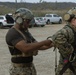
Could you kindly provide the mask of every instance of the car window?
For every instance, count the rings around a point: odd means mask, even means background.
[[[39,20],[39,18],[36,18],[36,20]]]
[[[0,17],[0,19],[5,19],[2,17]]]
[[[40,18],[40,20],[43,20],[43,18]]]
[[[46,15],[46,17],[52,17],[52,15]]]
[[[55,17],[59,17],[59,15],[52,15]]]
[[[57,15],[52,15],[55,17],[57,17]]]
[[[40,17],[36,19],[42,21],[43,19],[44,18]]]
[[[39,19],[40,20],[42,20],[41,16]]]

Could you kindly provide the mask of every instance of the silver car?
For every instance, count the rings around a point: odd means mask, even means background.
[[[46,21],[41,17],[34,17],[35,21],[35,26],[41,26],[42,27],[46,25]]]
[[[38,26],[44,27],[46,25],[46,21],[41,17],[34,17],[34,20],[33,18],[29,25],[29,28],[34,27],[40,27]]]

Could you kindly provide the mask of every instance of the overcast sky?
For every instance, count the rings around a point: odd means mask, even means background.
[[[43,0],[41,1],[52,2],[57,2],[55,1],[60,2],[75,2],[76,4],[76,0]],[[17,0],[17,3],[18,2],[22,1],[25,2],[36,3],[40,1],[41,0]],[[16,0],[0,0],[0,2],[15,2]]]

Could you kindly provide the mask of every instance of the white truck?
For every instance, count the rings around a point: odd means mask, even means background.
[[[54,23],[58,23],[61,24],[62,22],[62,17],[56,14],[46,14],[44,18],[46,19],[46,24]]]

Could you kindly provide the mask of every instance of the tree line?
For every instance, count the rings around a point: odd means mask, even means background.
[[[44,16],[44,14],[49,13],[54,13],[52,12],[56,13],[54,12],[61,14],[62,15],[68,10],[72,8],[72,7],[76,7],[76,3],[68,2],[49,2],[35,3],[29,3],[23,2],[19,3],[11,2],[0,2],[0,14],[4,14],[9,12],[13,12],[17,9],[21,7],[27,8],[33,11],[35,15],[40,16]],[[63,10],[64,12],[62,12]]]

